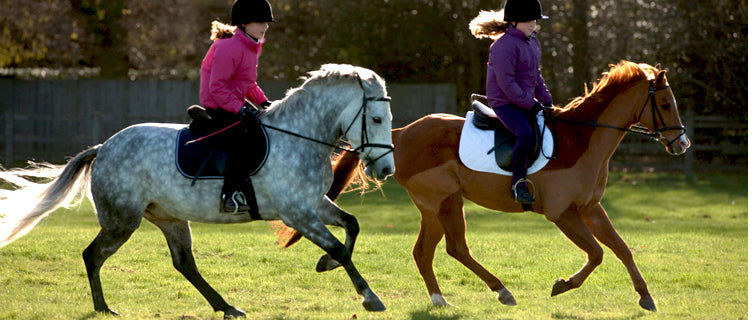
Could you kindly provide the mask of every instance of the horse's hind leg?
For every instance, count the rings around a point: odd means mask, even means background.
[[[443,226],[446,239],[446,247],[447,253],[473,272],[485,282],[491,290],[498,294],[498,299],[502,304],[513,306],[517,304],[515,298],[497,277],[486,269],[471,255],[466,239],[466,223],[462,197],[461,193],[455,193],[442,202],[438,218]]]
[[[205,280],[200,274],[197,268],[192,252],[192,240],[190,227],[188,221],[172,221],[158,220],[147,214],[146,218],[160,228],[166,238],[171,254],[173,265],[180,273],[184,275],[204,297],[208,301],[215,311],[223,311],[225,319],[230,318],[245,317],[245,313],[241,310],[229,305]]]
[[[640,296],[639,304],[643,308],[650,311],[656,311],[656,306],[648,290],[646,282],[639,271],[636,265],[632,254],[629,248],[623,240],[615,230],[603,207],[599,204],[583,214],[584,221],[597,239],[613,251],[616,256],[620,259],[625,266],[632,280],[634,288]]]
[[[356,289],[356,292],[364,297],[362,304],[367,311],[382,311],[386,309],[380,299],[370,288],[366,281],[357,270],[351,259],[351,255],[347,248],[329,231],[321,220],[313,216],[305,215],[300,215],[296,216],[289,216],[283,217],[285,224],[299,231],[308,239],[321,248],[342,265],[346,271]]]
[[[579,288],[583,284],[586,279],[602,261],[603,257],[603,251],[582,219],[579,212],[574,208],[569,208],[554,222],[561,231],[574,243],[581,249],[587,253],[588,259],[584,266],[567,280],[561,278],[557,280],[553,287],[551,296],[555,296],[575,288]]]
[[[97,236],[83,252],[82,256],[85,264],[92,294],[95,311],[117,315],[117,313],[110,309],[107,305],[104,298],[100,278],[100,270],[106,259],[113,255],[130,237],[139,226],[141,218],[140,215],[135,215],[130,219],[126,219],[120,220],[116,223],[102,223],[108,221],[113,222],[112,217],[107,215],[106,210],[99,210],[101,229]]]

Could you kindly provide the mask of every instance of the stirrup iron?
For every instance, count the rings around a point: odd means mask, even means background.
[[[234,215],[241,214],[243,214],[238,212],[239,207],[240,209],[241,204],[243,204],[247,206],[247,203],[246,198],[244,193],[239,191],[235,191],[231,196],[232,201],[235,206],[235,210],[231,213]]]
[[[241,204],[247,204],[245,196],[242,192],[238,191],[234,191],[230,196],[230,198],[234,206],[234,211],[230,212],[225,211],[225,213],[229,213],[234,215],[243,214],[238,212]],[[226,201],[226,197],[224,194],[221,199],[223,207]]]
[[[515,200],[516,199],[518,198],[517,191],[517,186],[521,183],[527,183],[528,188],[528,193],[530,193],[533,197],[535,194],[535,187],[532,181],[527,178],[522,178],[517,181],[517,183],[516,181],[512,187],[512,192],[514,196]]]

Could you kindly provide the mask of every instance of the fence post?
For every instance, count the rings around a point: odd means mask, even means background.
[[[687,179],[694,179],[694,153],[693,148],[690,147],[684,155],[684,173]],[[692,110],[688,109],[686,112],[684,119],[686,123],[686,137],[691,140],[694,137],[695,121]]]
[[[13,111],[13,107],[6,109],[5,116],[5,158],[6,162],[5,164],[8,168],[13,166],[13,123],[14,118]]]

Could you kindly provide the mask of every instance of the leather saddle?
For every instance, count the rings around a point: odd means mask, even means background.
[[[494,145],[487,153],[494,152],[497,165],[503,170],[512,172],[512,153],[516,140],[516,136],[505,127],[499,120],[491,108],[476,100],[472,102],[472,106],[474,113],[472,122],[475,127],[481,130],[494,130]],[[537,116],[527,118],[530,125],[534,133],[534,139],[533,146],[529,152],[529,159],[535,160],[541,151],[542,139],[542,131],[537,120]],[[528,161],[528,167],[534,163],[534,161]]]
[[[188,108],[188,113],[192,120],[189,126],[178,131],[176,142],[176,165],[179,172],[186,177],[193,180],[191,184],[193,187],[198,179],[224,179],[226,163],[229,158],[229,152],[214,141],[223,133],[216,133],[223,129],[214,126],[211,118],[203,107],[195,105]],[[269,142],[267,132],[256,116],[253,121],[241,122],[235,125],[244,125],[249,138],[244,147],[254,149],[253,156],[244,161],[249,167],[249,179],[245,186],[241,186],[241,190],[245,194],[247,203],[251,208],[250,214],[253,219],[260,219],[254,191],[250,179],[264,164],[268,158]]]
[[[211,119],[203,107],[195,105],[188,108],[188,113],[193,120],[188,127],[180,130],[176,140],[176,163],[179,171],[188,178],[197,179],[223,179],[224,175],[226,162],[229,157],[229,153],[215,141],[222,133],[213,136],[209,136],[223,129],[214,127],[211,123]],[[264,164],[268,155],[269,144],[267,132],[256,117],[251,123],[240,123],[236,125],[245,125],[249,139],[244,147],[254,149],[254,156],[250,159],[245,159],[251,176],[255,174]]]

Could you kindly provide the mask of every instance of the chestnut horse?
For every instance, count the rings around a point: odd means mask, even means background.
[[[580,287],[603,259],[603,251],[598,241],[609,247],[625,266],[640,297],[639,306],[653,312],[656,308],[645,281],[638,269],[629,248],[615,230],[601,203],[607,181],[609,160],[628,131],[650,135],[661,142],[671,155],[683,154],[690,145],[680,118],[675,99],[667,81],[665,71],[648,65],[623,61],[611,68],[591,90],[562,108],[555,108],[549,116],[549,127],[557,137],[556,156],[540,171],[529,176],[535,186],[535,202],[531,211],[542,214],[588,255],[584,267],[567,279],[558,278],[553,287],[552,296]],[[524,208],[511,197],[511,177],[469,170],[459,159],[458,149],[464,118],[446,114],[431,114],[401,128],[392,130],[396,171],[393,176],[406,190],[421,214],[420,230],[413,251],[414,259],[427,287],[431,302],[438,307],[448,305],[441,292],[432,267],[435,251],[442,237],[446,237],[446,252],[475,273],[498,295],[498,300],[505,305],[517,305],[514,297],[498,278],[487,270],[471,256],[467,243],[463,197],[483,207],[504,212],[522,212]],[[328,195],[333,200],[347,183],[358,167],[359,158],[345,154],[335,165],[335,181]],[[299,234],[289,234],[280,239],[283,246],[289,246],[299,239]]]

